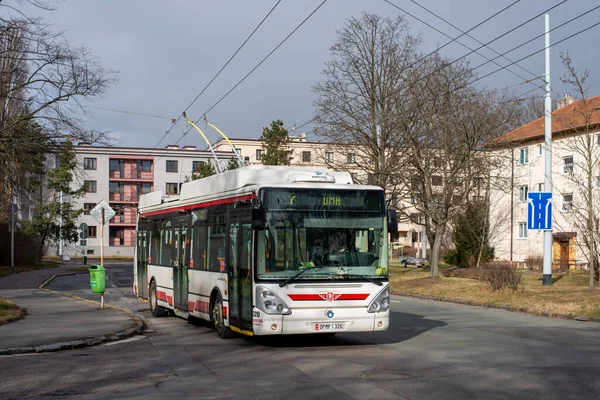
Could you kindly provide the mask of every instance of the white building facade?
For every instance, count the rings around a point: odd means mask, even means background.
[[[494,167],[491,172],[490,211],[490,245],[494,247],[497,259],[522,263],[526,266],[542,259],[543,251],[543,231],[527,230],[528,206],[528,193],[534,191],[552,191],[553,235],[553,267],[561,269],[587,267],[590,255],[588,249],[586,194],[590,188],[594,199],[599,199],[594,203],[600,203],[600,96],[589,99],[585,103],[568,98],[558,103],[562,107],[553,112],[552,131],[552,188],[544,188],[545,170],[544,117],[529,123],[493,141],[491,153]],[[597,239],[600,211],[600,204],[594,204],[593,217],[595,234]],[[588,183],[588,165],[592,166],[592,183]]]

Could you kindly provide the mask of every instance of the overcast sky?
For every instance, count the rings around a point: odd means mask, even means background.
[[[119,71],[119,81],[103,97],[87,104],[91,106],[164,117],[159,118],[94,109],[88,123],[89,128],[113,132],[116,146],[159,147],[176,143],[205,147],[197,132],[182,138],[186,125],[180,121],[159,145],[158,142],[171,125],[170,118],[177,118],[224,64],[275,4],[277,0],[102,0],[65,0],[56,3],[55,11],[26,9],[27,14],[40,16],[57,30],[64,30],[73,44],[84,45],[101,60],[104,67]],[[392,17],[403,13],[382,0],[328,0],[309,20],[248,78],[208,114],[208,118],[231,138],[260,138],[262,128],[275,119],[282,119],[288,128],[305,123],[314,116],[312,86],[322,78],[321,72],[326,61],[330,59],[329,48],[347,19],[366,11]],[[253,68],[323,1],[321,0],[283,0],[256,33],[211,86],[188,110],[188,117],[196,120]],[[453,38],[461,33],[420,8],[417,2],[463,30],[469,29],[516,0],[389,0],[393,3]],[[558,53],[568,51],[579,70],[590,69],[590,96],[600,94],[600,71],[592,68],[600,64],[600,25],[551,48],[551,80],[554,97],[569,91],[558,79],[564,72]],[[487,42],[563,0],[521,0],[498,16],[469,33],[476,39]],[[540,17],[489,46],[502,53],[544,32],[544,16]],[[550,12],[551,29],[599,5],[598,1],[570,0]],[[413,35],[421,33],[423,40],[421,51],[426,53],[447,42],[447,38],[407,14]],[[552,44],[600,21],[599,9],[551,33]],[[525,69],[514,66],[510,69],[526,79],[544,74],[544,52],[518,63]],[[497,89],[521,83],[522,79],[505,70],[481,80],[479,84]],[[545,47],[542,37],[506,56],[514,61]],[[454,42],[441,51],[445,56],[459,58],[470,51]],[[460,41],[472,49],[480,46],[476,41],[464,36]],[[490,64],[477,70],[481,76],[496,69],[497,65]],[[522,94],[535,88],[530,83],[513,88]],[[486,60],[474,53],[469,59],[474,67]],[[213,143],[218,134],[209,128],[203,129]],[[497,55],[483,48],[482,53],[491,58]],[[543,96],[543,91],[539,89],[529,94]],[[503,65],[509,64],[507,60],[497,59]],[[301,130],[310,132],[311,124]]]

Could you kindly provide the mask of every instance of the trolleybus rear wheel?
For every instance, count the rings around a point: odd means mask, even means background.
[[[167,310],[163,307],[158,305],[158,301],[156,291],[156,282],[153,280],[150,285],[149,296],[149,300],[151,312],[154,317],[163,317],[167,315]]]

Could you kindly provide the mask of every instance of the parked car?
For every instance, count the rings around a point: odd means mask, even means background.
[[[426,260],[421,258],[414,257],[408,256],[400,256],[399,258],[399,262],[400,262],[402,266],[406,268],[409,265],[416,266],[417,268],[421,268],[425,266]]]

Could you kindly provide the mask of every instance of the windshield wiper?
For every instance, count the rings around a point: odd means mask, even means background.
[[[337,276],[343,277],[346,276],[350,277],[349,276],[362,278],[366,280],[379,286],[382,286],[383,284],[382,282],[365,276],[360,274],[351,274],[345,273],[343,274],[338,274]]]
[[[285,286],[293,281],[302,274],[309,270],[308,268],[302,270],[293,276],[284,281],[279,284],[280,287],[284,287]]]

